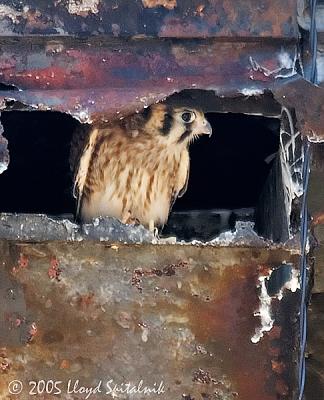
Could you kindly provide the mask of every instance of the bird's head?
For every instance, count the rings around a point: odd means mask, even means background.
[[[146,112],[147,116],[147,121],[145,125],[145,129],[149,134],[157,136],[161,140],[165,141],[171,145],[187,145],[201,135],[212,135],[212,129],[210,124],[206,119],[202,111],[189,107],[178,107],[160,103],[151,106]]]

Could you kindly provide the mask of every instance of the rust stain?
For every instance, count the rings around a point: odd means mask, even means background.
[[[324,225],[324,210],[323,212],[319,212],[314,215],[313,218],[312,222],[312,226],[323,225]]]
[[[14,266],[12,269],[12,273],[14,274],[18,273],[21,269],[25,269],[28,267],[29,263],[29,259],[25,254],[21,253],[19,254],[19,258],[17,262],[17,266]]]
[[[1,335],[2,326],[0,323],[0,346],[5,347],[4,361],[11,364],[4,374],[3,389],[12,379],[38,379],[55,374],[58,380],[66,381],[68,373],[72,380],[76,377],[85,382],[96,376],[111,376],[117,381],[125,379],[137,382],[139,375],[158,379],[162,373],[167,393],[158,398],[165,400],[172,398],[214,398],[216,393],[219,398],[247,400],[282,400],[291,394],[295,379],[296,366],[292,351],[293,341],[297,339],[285,308],[287,300],[291,318],[298,318],[298,294],[289,292],[274,308],[275,327],[255,346],[250,339],[258,323],[253,313],[259,303],[257,286],[259,267],[272,269],[279,265],[283,259],[298,263],[298,257],[283,250],[260,249],[256,252],[241,248],[201,248],[194,246],[128,246],[120,244],[117,252],[109,246],[84,242],[63,244],[58,242],[49,244],[25,244],[25,252],[30,254],[28,273],[25,268],[12,277],[16,285],[23,286],[26,309],[21,308],[4,326],[11,326],[10,334]],[[48,278],[48,262],[54,251],[58,260],[66,266],[61,280],[52,286]],[[10,252],[0,251],[10,277],[10,259],[20,247],[11,241]],[[27,328],[26,339],[19,346],[12,340]],[[134,290],[131,279],[139,274],[142,291]],[[46,257],[38,257],[36,252],[27,252],[28,246],[36,249]],[[6,282],[6,269],[1,269],[1,282]],[[21,363],[21,357],[27,358],[32,369]],[[17,318],[23,322],[18,326],[14,326]],[[25,346],[31,339],[33,345]],[[0,311],[5,306],[1,302]],[[248,379],[253,374],[255,380]]]
[[[0,374],[2,373],[6,373],[9,371],[10,367],[10,363],[7,356],[6,348],[0,348]]]
[[[85,309],[89,307],[90,305],[94,304],[94,293],[87,293],[87,294],[80,296],[78,300],[78,304],[81,309]]]
[[[3,83],[19,87],[21,91],[0,92],[0,99],[5,105],[6,99],[12,99],[40,110],[55,110],[69,113],[84,122],[105,121],[126,116],[184,89],[197,89],[214,90],[218,96],[236,97],[241,93],[262,93],[266,90],[271,91],[276,81],[276,73],[265,77],[264,72],[253,71],[250,60],[257,60],[259,66],[278,73],[286,71],[276,45],[264,44],[261,51],[259,45],[254,43],[197,43],[190,41],[173,44],[154,40],[136,41],[130,44],[119,39],[114,42],[89,41],[85,44],[81,42],[72,44],[67,40],[41,43],[36,48],[26,51],[30,42],[25,38],[17,43],[2,46],[2,56],[0,62],[0,79]],[[295,45],[286,45],[282,51],[290,59],[294,59]],[[252,81],[251,73],[255,74]]]
[[[70,367],[70,361],[68,360],[62,360],[61,364],[60,365],[60,369],[69,369]]]
[[[52,257],[50,261],[50,267],[48,270],[48,275],[50,279],[54,279],[58,281],[60,280],[61,269],[59,267],[59,262],[56,257]]]
[[[135,286],[141,293],[142,289],[141,284],[144,277],[151,277],[158,276],[156,277],[168,276],[172,276],[176,274],[176,270],[180,268],[188,268],[189,264],[187,261],[181,260],[177,262],[178,263],[165,265],[159,268],[141,268],[135,269],[132,275],[132,286]]]
[[[256,4],[254,0],[192,0],[183,0],[179,3],[175,0],[145,0],[139,1],[131,0],[59,0],[35,3],[31,0],[21,0],[18,5],[10,0],[0,0],[0,20],[4,21],[5,33],[9,34],[70,35],[78,35],[84,32],[88,37],[95,36],[99,33],[110,36],[114,36],[113,24],[119,26],[121,37],[139,37],[143,36],[183,38],[230,37],[243,37],[298,38],[298,30],[296,14],[296,4],[294,0],[287,0],[283,3],[279,0],[265,0]],[[124,17],[131,14],[131,18]],[[157,12],[152,13],[152,9]]]
[[[271,360],[272,368],[272,370],[278,374],[282,374],[285,370],[286,368],[285,364],[281,361],[275,360]]]
[[[19,258],[18,263],[18,267],[21,268],[27,268],[28,266],[28,257],[26,256],[22,253],[21,252]]]

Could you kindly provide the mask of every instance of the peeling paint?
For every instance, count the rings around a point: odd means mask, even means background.
[[[256,88],[244,88],[239,92],[245,96],[259,96],[263,94],[264,94],[264,90]]]
[[[161,6],[169,10],[173,10],[177,5],[177,0],[142,0],[143,6],[146,8],[153,8]]]
[[[20,23],[19,22],[20,17],[22,17],[22,13],[9,6],[1,4],[0,5],[0,19],[6,18],[10,19],[12,23],[16,24]]]
[[[206,244],[213,245],[227,246],[232,245],[241,245],[243,244],[248,245],[261,246],[263,247],[269,245],[269,242],[257,234],[254,229],[255,223],[248,221],[237,221],[235,225],[235,231],[226,231],[222,233],[217,237],[211,241]]]
[[[70,14],[74,14],[82,16],[85,16],[89,14],[89,13],[96,14],[99,12],[99,6],[100,0],[69,0],[67,7]]]
[[[298,270],[292,267],[291,272],[291,278],[285,284],[281,289],[276,297],[279,299],[277,300],[282,300],[283,296],[285,290],[288,290],[294,293],[299,289],[300,289],[300,285],[299,272]]]
[[[262,73],[266,78],[273,77],[274,79],[283,78],[288,78],[296,75],[297,73],[296,67],[297,57],[298,53],[296,48],[294,58],[291,57],[290,54],[283,49],[281,49],[280,53],[277,55],[278,67],[273,69],[261,64],[255,59],[251,55],[249,58],[251,66],[253,71]]]
[[[251,343],[258,343],[264,335],[264,333],[272,330],[274,323],[274,318],[272,314],[272,300],[275,299],[283,301],[285,289],[295,294],[300,287],[299,272],[292,264],[283,261],[282,265],[277,269],[271,270],[265,275],[259,276],[257,288],[260,290],[259,298],[260,304],[258,309],[253,315],[260,317],[261,322],[260,326],[255,329],[255,333],[251,339]],[[279,273],[284,279],[284,273],[282,268],[288,268],[289,279],[283,283],[281,288],[272,287],[269,292],[268,285],[272,277],[274,272]],[[278,274],[275,277],[275,282],[278,281]],[[275,293],[271,292],[275,289]]]
[[[257,327],[254,334],[251,339],[251,343],[257,344],[264,335],[264,333],[269,331],[273,328],[274,320],[271,314],[271,306],[272,298],[269,296],[266,285],[266,281],[270,279],[271,273],[270,271],[269,275],[259,277],[259,283],[258,288],[260,288],[260,296],[259,294],[260,305],[259,309],[254,314],[254,316],[259,316],[261,321],[261,326]]]

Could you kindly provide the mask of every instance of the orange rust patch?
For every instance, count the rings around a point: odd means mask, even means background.
[[[312,224],[313,226],[320,225],[324,224],[324,212],[320,212],[320,213],[315,214],[313,218]]]
[[[61,271],[59,267],[59,262],[54,256],[51,260],[50,265],[50,267],[48,271],[48,275],[50,279],[55,279],[59,281],[59,279]]]
[[[20,253],[19,258],[17,264],[17,266],[14,266],[12,269],[12,273],[14,274],[18,272],[22,269],[24,269],[28,267],[29,261],[27,256],[22,253]]]
[[[88,294],[80,296],[78,300],[78,303],[81,308],[86,308],[92,304],[94,299],[94,293],[88,293]]]
[[[64,360],[66,359],[62,360],[61,364],[60,365],[60,369],[68,369],[70,368],[70,364],[69,360]]]
[[[272,370],[276,372],[277,374],[281,374],[285,371],[286,367],[284,363],[275,360],[271,360]]]
[[[0,351],[0,373],[7,373],[10,368],[10,364],[7,357],[6,350],[5,348],[1,348]]]
[[[19,259],[18,264],[20,268],[27,268],[28,264],[28,260],[27,256],[23,255],[25,254],[20,253],[20,255]]]

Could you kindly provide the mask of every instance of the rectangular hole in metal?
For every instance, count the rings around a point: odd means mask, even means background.
[[[191,160],[190,177],[187,193],[181,198],[177,200],[161,236],[175,236],[179,239],[208,241],[224,231],[234,229],[236,221],[242,220],[255,222],[257,231],[263,236],[279,241],[285,241],[288,227],[283,224],[287,217],[283,206],[279,156],[280,119],[260,116],[235,113],[206,112],[206,116],[213,128],[212,138],[202,137],[190,147]],[[14,111],[2,113],[1,120],[4,127],[4,135],[8,140],[11,160],[7,171],[0,175],[1,194],[0,203],[0,211],[10,213],[41,213],[59,219],[66,218],[74,222],[75,201],[72,196],[72,178],[69,165],[70,142],[73,132],[79,123],[69,115],[53,112],[33,112]],[[267,220],[274,217],[267,206],[269,202],[274,205],[273,209],[282,210],[275,215],[277,230],[275,235],[263,228]],[[267,192],[267,187],[276,188]]]

